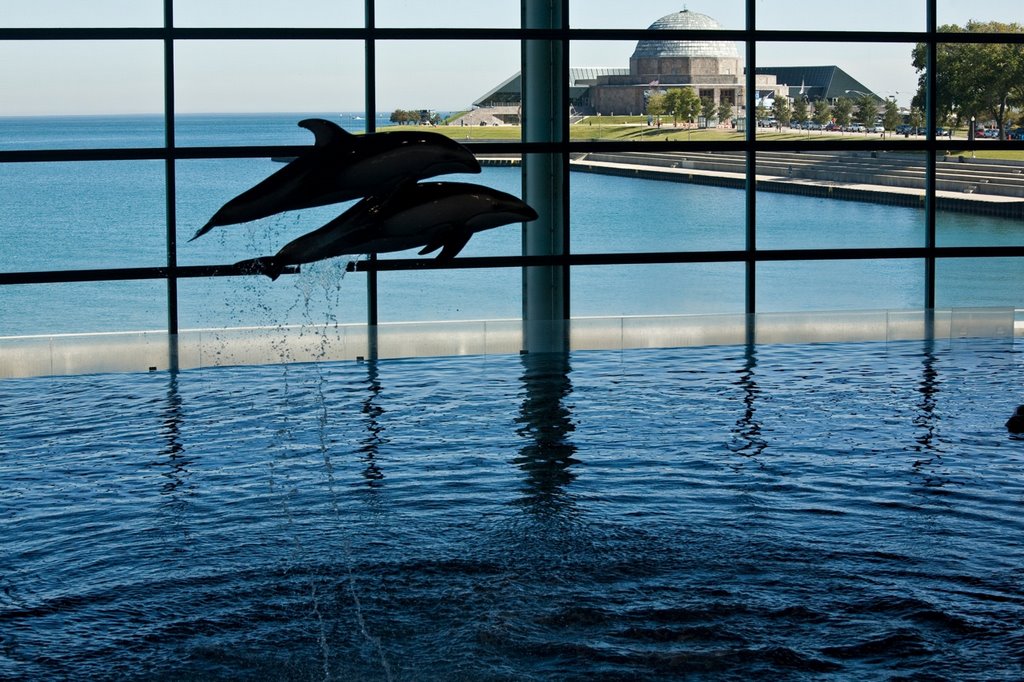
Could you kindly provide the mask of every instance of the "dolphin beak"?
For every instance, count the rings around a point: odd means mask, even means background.
[[[538,219],[539,215],[535,209],[528,205],[524,204],[518,212],[518,214],[522,216],[524,222],[531,221]]]

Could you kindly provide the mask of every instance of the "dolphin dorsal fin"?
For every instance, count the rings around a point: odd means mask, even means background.
[[[344,141],[354,136],[333,122],[324,119],[314,118],[301,120],[298,125],[312,131],[315,137],[315,146],[320,147],[339,142]]]

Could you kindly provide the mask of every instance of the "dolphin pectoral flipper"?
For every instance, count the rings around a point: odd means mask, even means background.
[[[284,266],[275,256],[266,256],[244,260],[235,264],[235,267],[248,274],[263,274],[267,276],[272,280],[276,280],[280,275]]]
[[[188,241],[190,242],[207,233],[216,226],[213,221],[213,220],[209,221],[196,232]]]
[[[334,143],[350,139],[354,140],[355,136],[329,120],[317,118],[311,118],[300,121],[298,125],[312,131],[315,137],[314,146],[321,147]]]
[[[418,253],[418,255],[426,255],[444,246],[450,238],[451,234],[446,232],[434,237],[429,241],[426,244]]]
[[[473,233],[471,230],[461,230],[452,234],[444,244],[444,246],[436,258],[437,260],[442,261],[451,260],[465,247]]]

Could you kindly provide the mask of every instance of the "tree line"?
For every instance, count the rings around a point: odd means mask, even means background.
[[[700,116],[708,120],[716,118],[723,123],[733,118],[733,107],[726,101],[716,105],[711,97],[700,98],[692,88],[674,88],[652,92],[648,95],[646,109],[649,116],[659,117],[667,114],[672,116],[674,125],[680,121],[693,122]]]
[[[390,116],[390,122],[400,125],[412,125],[429,124],[436,125],[440,123],[440,115],[435,112],[431,112],[427,110],[409,110],[395,109]]]
[[[973,117],[979,123],[984,120],[994,120],[1001,140],[1009,123],[1024,124],[1024,44],[1017,42],[993,43],[941,42],[936,45],[936,83],[935,100],[938,125],[968,125]],[[963,27],[951,24],[940,26],[939,33],[960,34],[987,33],[1024,34],[1024,26],[1017,23],[987,22],[970,21]],[[916,108],[924,110],[927,76],[927,45],[920,43],[913,48],[913,65],[919,74],[919,86],[913,102]]]
[[[895,100],[890,99],[882,101],[874,95],[865,94],[858,98],[839,97],[833,104],[823,99],[817,99],[812,102],[805,98],[799,98],[790,103],[787,97],[776,98],[771,109],[762,104],[758,105],[756,113],[758,119],[765,119],[770,116],[786,126],[791,120],[801,124],[811,121],[823,126],[832,123],[841,127],[849,126],[853,121],[854,114],[867,126],[873,126],[880,119],[883,127],[888,130],[894,130],[902,121],[902,116]],[[916,128],[924,123],[922,112],[912,110],[908,123]]]

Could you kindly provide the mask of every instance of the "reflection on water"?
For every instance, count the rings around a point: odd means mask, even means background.
[[[576,478],[570,467],[580,462],[574,458],[576,447],[569,436],[575,429],[570,406],[565,402],[572,392],[572,383],[569,376],[571,370],[569,356],[564,353],[523,353],[521,357],[523,372],[520,378],[522,385],[522,401],[516,422],[518,435],[526,441],[512,462],[526,473],[523,502],[532,511],[544,514],[554,514],[572,500],[565,488]]]
[[[380,403],[381,384],[379,380],[378,361],[374,360],[365,361],[366,373],[366,386],[367,394],[361,405],[361,410],[365,418],[365,424],[366,434],[362,439],[358,449],[361,461],[365,462],[365,467],[362,473],[367,485],[372,488],[379,486],[385,477],[378,463],[378,455],[381,447],[387,444],[387,439],[384,435],[385,429],[381,419],[385,411]]]
[[[742,391],[743,412],[741,417],[736,420],[736,425],[733,431],[735,436],[730,448],[733,452],[745,457],[753,459],[757,458],[767,446],[767,442],[761,435],[762,423],[756,418],[757,402],[760,392],[756,379],[757,357],[756,345],[747,343],[744,347],[744,363],[737,382]]]
[[[567,680],[618,679],[931,679],[949,673],[958,679],[1024,680],[1024,549],[1020,502],[1024,495],[1024,442],[1007,439],[1003,423],[1019,400],[1021,365],[1011,342],[969,348],[949,343],[833,344],[682,349],[220,368],[179,373],[48,378],[0,382],[0,679]]]
[[[167,372],[167,387],[162,406],[159,412],[159,434],[162,444],[157,460],[152,464],[164,480],[160,488],[161,499],[160,505],[166,516],[164,530],[174,530],[183,545],[190,541],[189,514],[190,499],[195,493],[195,485],[190,482],[190,469],[194,464],[186,449],[182,433],[182,427],[184,423],[183,400],[180,390],[178,371]]]

